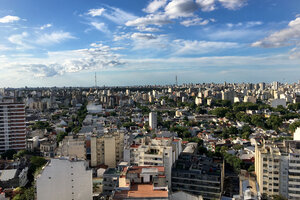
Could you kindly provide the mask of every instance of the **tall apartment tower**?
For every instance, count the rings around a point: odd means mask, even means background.
[[[155,112],[150,112],[149,115],[149,127],[152,129],[156,129],[157,127],[157,113]]]
[[[3,152],[10,149],[19,150],[25,149],[26,147],[25,116],[25,105],[21,103],[7,103],[3,102],[5,103],[0,103],[0,152]]]
[[[265,193],[269,196],[274,195],[281,195],[288,199],[300,199],[300,195],[299,191],[300,185],[300,141],[288,141],[278,142],[266,141],[262,140],[257,142],[255,146],[255,173],[257,177],[257,180],[261,194]]]

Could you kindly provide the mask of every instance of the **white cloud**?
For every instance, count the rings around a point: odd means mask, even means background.
[[[133,46],[132,50],[141,50],[139,49],[148,50],[155,50],[154,53],[160,52],[162,51],[166,51],[170,50],[170,42],[169,38],[165,35],[161,34],[162,35],[155,35],[148,33],[136,33],[132,34],[131,38],[133,41]]]
[[[205,20],[201,18],[196,17],[196,18],[185,20],[180,22],[180,24],[181,24],[187,27],[191,26],[202,25],[207,25],[209,22],[209,20],[205,19],[207,20]]]
[[[1,18],[0,19],[0,23],[11,23],[17,21],[21,20],[20,19],[18,16],[14,16],[8,15],[6,16],[5,16]]]
[[[91,22],[91,25],[97,29],[98,30],[104,33],[109,33],[110,32],[106,24],[102,22]]]
[[[215,4],[215,0],[196,0],[196,4],[197,2],[200,6],[202,11],[203,11],[207,12],[212,11],[216,9]]]
[[[150,14],[144,17],[137,18],[137,19],[126,22],[125,26],[143,26],[145,27],[149,25],[154,25],[161,26],[163,25],[172,23],[172,22],[166,15],[160,14]]]
[[[34,43],[36,44],[45,45],[49,45],[62,42],[69,39],[74,39],[76,38],[69,33],[69,32],[58,31],[47,34],[43,34],[38,37]]]
[[[1,45],[0,43],[0,51],[4,51],[11,50],[11,48],[4,45]]]
[[[218,51],[226,49],[240,48],[238,47],[242,46],[237,43],[231,42],[217,42],[205,41],[201,41],[193,40],[195,41],[187,40],[182,40],[178,39],[180,40],[174,40],[172,43],[173,46],[176,51],[175,50],[175,55],[194,55],[201,54]]]
[[[21,61],[22,63],[23,70],[29,73],[35,77],[50,77],[60,75],[67,73],[96,70],[113,67],[125,64],[119,59],[120,55],[113,53],[114,50],[118,50],[118,48],[111,48],[105,45],[94,43],[90,45],[94,48],[87,49],[83,49],[66,51],[48,52],[48,58],[40,59],[24,59]],[[21,64],[15,63],[12,65],[19,65]]]
[[[53,27],[52,26],[52,24],[46,24],[42,26],[41,25],[40,29],[43,30],[47,28]]]
[[[136,39],[148,40],[152,39],[156,39],[158,37],[154,35],[149,33],[133,33],[131,36],[131,38]]]
[[[127,33],[123,33],[121,34],[112,36],[115,38],[112,40],[117,41],[118,41],[131,38],[131,34]]]
[[[14,44],[17,45],[17,49],[28,49],[32,48],[32,46],[28,44],[27,45],[26,38],[30,35],[26,32],[22,32],[24,33],[12,35],[9,37],[8,38],[9,41]]]
[[[246,5],[248,0],[218,0],[224,7],[231,10],[235,10],[240,8]]]
[[[130,13],[125,11],[118,8],[112,7],[107,7],[110,8],[105,11],[107,12],[102,13],[102,17],[103,16],[109,20],[117,24],[124,24],[128,21],[129,21],[133,20],[137,18],[136,16]]]
[[[87,14],[93,16],[91,17],[100,16],[105,12],[105,9],[104,8],[101,8],[97,9],[90,9]]]
[[[152,27],[139,26],[135,28],[138,29],[136,30],[143,32],[156,32],[160,31],[160,29]]]
[[[252,44],[253,47],[257,47],[272,48],[288,46],[296,45],[300,45],[300,17],[297,18],[289,23],[287,28],[281,30],[276,32],[265,38]]]
[[[165,8],[165,14],[169,16],[172,20],[173,19],[181,17],[188,17],[193,16],[194,12],[195,11],[197,10],[199,6],[193,1],[195,0],[172,0],[172,1],[168,3],[168,4]]]
[[[146,12],[149,13],[153,13],[155,12],[166,5],[167,1],[168,0],[155,0],[151,1],[145,9],[142,10]]]

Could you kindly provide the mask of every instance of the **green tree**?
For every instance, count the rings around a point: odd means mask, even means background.
[[[210,112],[212,113],[212,114],[217,116],[218,117],[225,117],[226,113],[231,111],[230,110],[230,109],[222,107],[218,107],[220,108],[216,108]]]
[[[300,121],[297,121],[289,125],[289,129],[293,134],[297,128],[300,127]]]
[[[282,118],[281,118],[277,115],[271,115],[266,121],[266,123],[268,127],[273,129],[276,130],[282,125]]]

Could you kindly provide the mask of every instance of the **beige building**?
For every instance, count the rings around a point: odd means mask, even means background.
[[[255,172],[257,177],[257,181],[259,185],[260,193],[262,194],[264,193],[270,196],[273,195],[281,195],[289,199],[300,199],[300,194],[299,190],[300,186],[300,141],[292,141],[274,142],[262,140],[263,141],[256,142],[255,155]]]
[[[91,138],[91,166],[97,166],[103,164],[109,166],[107,167],[115,168],[118,163],[123,159],[124,137],[124,133],[120,132],[114,132],[112,133],[106,133],[103,135],[99,136],[93,135]]]
[[[57,150],[56,155],[60,157],[65,157],[76,158],[85,160],[86,158],[86,153],[85,136],[66,136],[60,143],[59,147]]]

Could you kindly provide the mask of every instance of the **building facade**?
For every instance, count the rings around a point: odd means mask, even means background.
[[[224,169],[222,163],[216,162],[211,158],[195,154],[195,149],[197,149],[197,143],[192,143],[187,145],[187,146],[180,155],[178,159],[173,166],[172,171],[172,191],[175,192],[181,191],[198,196],[202,195],[203,199],[220,199],[223,189]]]
[[[255,157],[255,171],[261,194],[265,193],[270,196],[273,195],[281,195],[289,199],[299,199],[300,197],[300,141],[291,141],[275,142],[262,140],[256,142]]]
[[[88,169],[88,164],[84,161],[64,159],[53,159],[44,167],[42,171],[37,177],[36,181],[37,195],[37,199],[50,200],[56,199],[65,200],[92,200],[92,170]]]
[[[91,138],[91,166],[96,166],[104,164],[105,165],[112,168],[116,167],[119,162],[122,161],[123,157],[124,141],[124,133],[122,132],[114,132],[112,133],[107,133],[100,136],[94,135]]]
[[[152,129],[156,129],[157,127],[157,113],[155,112],[150,112],[149,115],[149,127]]]
[[[20,103],[0,103],[0,152],[3,152],[10,149],[19,150],[25,149],[26,147],[25,115],[25,105]]]

